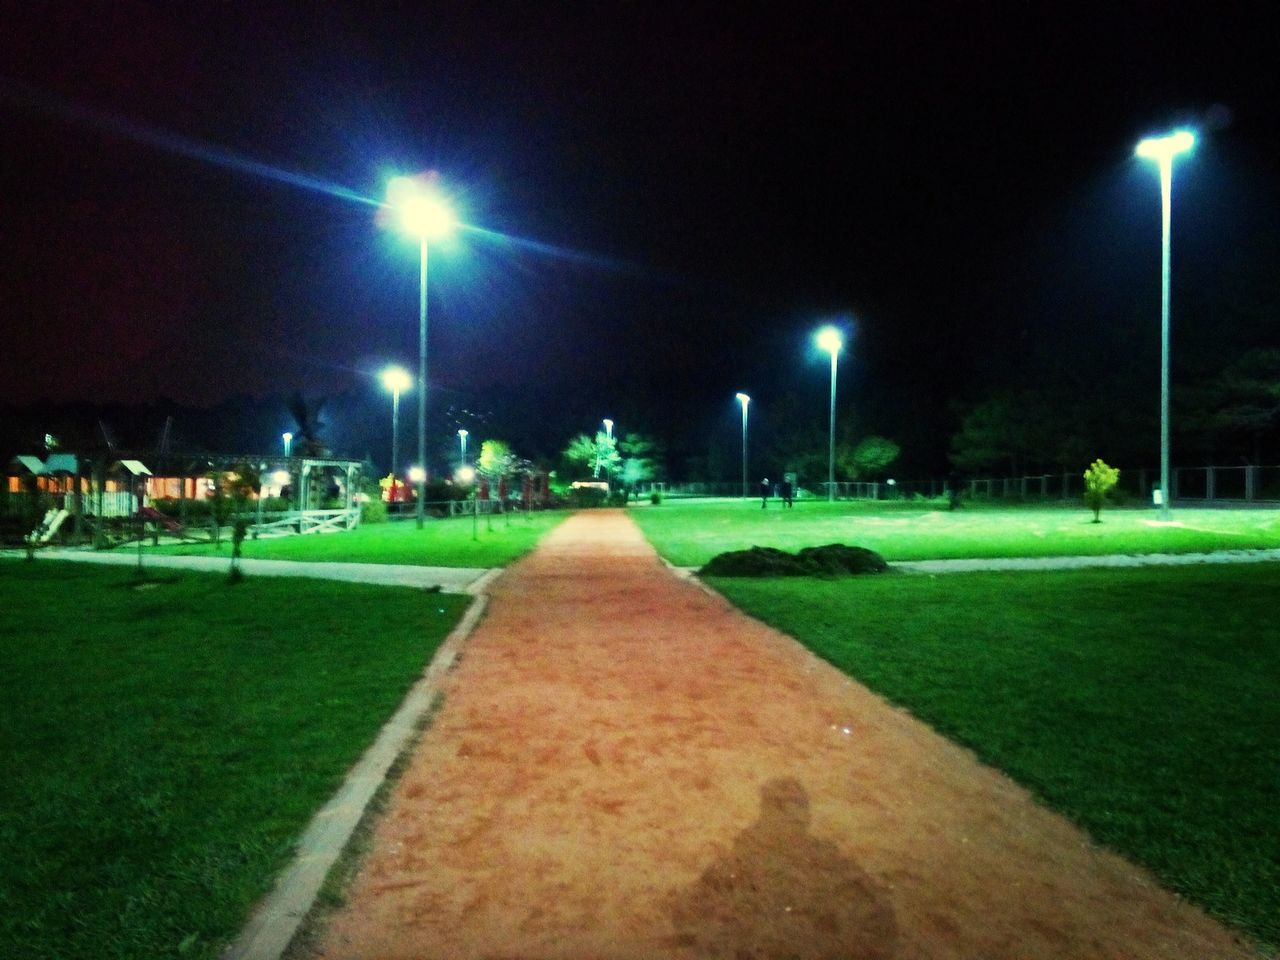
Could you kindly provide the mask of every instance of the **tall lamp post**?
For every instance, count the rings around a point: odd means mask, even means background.
[[[611,441],[612,437],[614,422],[612,419],[605,418],[602,422],[605,428],[607,438]],[[598,478],[602,464],[601,453],[601,446],[597,443],[597,455],[594,476]]]
[[[293,438],[293,434],[290,432],[284,432],[282,437],[284,456],[287,460],[291,454],[291,446]]]
[[[396,493],[396,478],[399,467],[398,450],[398,441],[399,433],[398,420],[399,400],[401,392],[410,388],[412,382],[410,376],[402,367],[392,366],[384,370],[381,376],[385,388],[392,392],[392,442],[391,471],[392,479],[391,498],[395,503]]]
[[[440,240],[450,235],[457,226],[456,218],[443,198],[436,189],[431,177],[396,177],[388,182],[386,207],[397,215],[402,231],[419,240],[420,258],[418,404],[418,465],[416,522],[419,529],[423,528],[425,520],[426,453],[425,448],[426,418],[428,263],[428,241]]]
[[[470,433],[465,429],[459,429],[457,432],[460,443],[461,466],[467,466],[467,457],[466,453],[467,447],[467,439]]]
[[[1161,137],[1144,139],[1137,145],[1136,154],[1141,158],[1155,160],[1158,164],[1161,186],[1162,214],[1161,327],[1161,355],[1160,502],[1158,516],[1163,520],[1170,520],[1169,443],[1170,436],[1169,419],[1170,400],[1169,377],[1169,308],[1171,193],[1173,159],[1177,154],[1189,151],[1194,146],[1195,138],[1191,132],[1183,130]]]
[[[830,392],[829,425],[829,449],[828,498],[829,502],[834,502],[834,465],[837,365],[837,358],[842,346],[842,336],[836,328],[829,326],[819,331],[817,338],[818,347],[829,352],[831,359]]]
[[[742,499],[746,499],[748,495],[748,408],[750,397],[744,393],[740,392],[735,395],[741,405],[742,419]]]

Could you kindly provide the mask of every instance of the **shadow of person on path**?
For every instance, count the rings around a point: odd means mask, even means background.
[[[763,785],[760,817],[735,839],[731,852],[710,865],[693,885],[675,894],[672,916],[675,932],[673,946],[687,949],[692,957],[737,960],[887,960],[895,955],[898,937],[895,917],[886,895],[857,864],[843,855],[834,843],[810,836],[809,796],[802,785],[794,778],[779,778]]]

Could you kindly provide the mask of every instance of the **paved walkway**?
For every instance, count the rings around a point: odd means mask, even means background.
[[[622,511],[595,511],[574,515],[493,584],[490,608],[445,684],[443,706],[408,762],[345,903],[310,952],[330,960],[530,958],[769,958],[933,958],[1127,958],[1245,958],[1252,955],[1222,927],[1164,891],[1140,868],[1093,846],[1085,835],[1001,775],[775,632],[667,570]]]
[[[473,593],[497,572],[482,568],[457,568],[405,565],[242,559],[241,564],[245,574],[251,576],[294,576],[392,586],[406,586],[426,589],[438,587],[445,593]],[[43,548],[37,555],[39,559],[132,566],[137,564],[137,552],[126,549],[108,552],[73,549]],[[227,573],[230,563],[229,554],[219,557],[176,556],[145,552],[143,564],[148,569],[162,568]],[[5,555],[26,556],[22,551],[7,551]]]

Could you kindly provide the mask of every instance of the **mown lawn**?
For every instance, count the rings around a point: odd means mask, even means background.
[[[1150,867],[1170,887],[1273,948],[1280,944],[1280,700],[1280,623],[1276,617],[1279,563],[1023,573],[977,573],[936,576],[898,575],[840,580],[788,579],[716,579],[714,586],[747,612],[785,631],[837,666],[999,767],[1113,848]]]
[[[429,520],[421,531],[411,519],[359,526],[354,531],[244,541],[243,557],[253,559],[372,563],[456,567],[504,567],[533,549],[540,538],[569,515],[562,510],[510,516],[482,517],[474,526],[477,539],[473,539],[473,521],[467,518]],[[159,552],[181,555],[230,555],[230,542],[225,539],[217,552],[211,544],[184,544],[154,548]]]
[[[1226,510],[1188,509],[1175,511],[1173,524],[1158,524],[1152,509],[1104,509],[1101,524],[1092,524],[1092,514],[1082,507],[965,506],[953,512],[926,504],[889,501],[799,501],[792,510],[783,510],[775,500],[763,511],[758,501],[670,501],[629,511],[659,552],[677,566],[700,566],[720,552],[766,546],[789,550],[835,542],[871,548],[891,560],[1083,555],[1121,553],[1191,552],[1251,548],[1280,548],[1280,509]]]
[[[243,924],[253,903],[266,892],[312,814],[328,799],[466,608],[467,599],[407,589],[254,577],[233,586],[222,576],[163,572],[138,583],[130,571],[51,562],[0,561],[0,923],[0,956],[29,960],[182,957],[213,958]]]

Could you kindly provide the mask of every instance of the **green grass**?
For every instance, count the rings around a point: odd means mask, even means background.
[[[473,540],[473,522],[466,518],[428,521],[421,531],[411,519],[362,526],[348,532],[244,541],[244,558],[328,562],[347,562],[455,567],[498,567],[507,565],[533,549],[540,538],[568,515],[562,511],[552,511],[481,519],[476,526],[479,539]],[[158,552],[181,555],[217,555],[211,544],[186,544],[156,548]],[[229,556],[231,547],[225,539],[220,548],[221,555]]]
[[[0,562],[0,843],[0,956],[37,960],[183,957],[210,958],[240,929],[253,903],[265,893],[311,815],[329,798],[465,609],[467,599],[406,589],[276,578],[249,578],[232,587],[220,576],[164,572],[135,590],[131,573],[76,564]]]
[[[678,566],[701,566],[718,553],[763,545],[789,550],[835,542],[871,548],[891,560],[1081,555],[1120,553],[1194,552],[1227,549],[1280,547],[1280,510],[1177,510],[1173,525],[1157,524],[1151,509],[1104,509],[1101,524],[1092,523],[1092,514],[1082,507],[994,507],[967,505],[954,512],[910,502],[800,502],[789,512],[775,502],[762,511],[758,501],[670,501],[656,507],[642,506],[629,512],[662,555]]]
[[[1280,625],[1276,618],[1280,563],[1020,573],[980,573],[937,576],[896,575],[835,581],[716,579],[713,585],[744,610],[795,637],[823,657],[1003,770],[1115,849],[1150,867],[1165,884],[1272,947],[1280,943],[1280,699]]]

